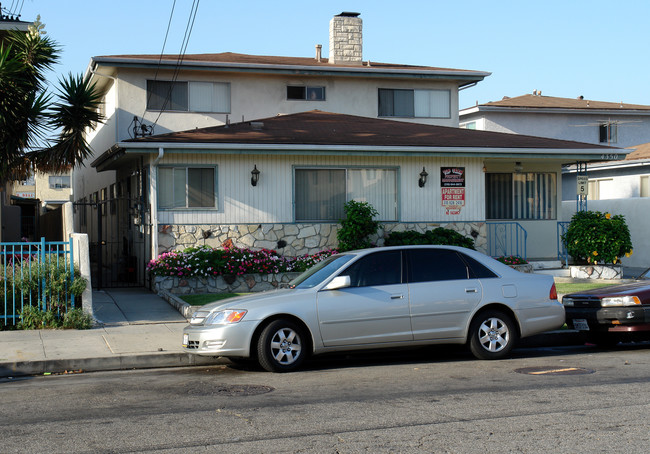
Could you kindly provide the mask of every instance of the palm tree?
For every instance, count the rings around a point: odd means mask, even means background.
[[[47,172],[61,172],[80,164],[92,152],[84,137],[85,130],[95,127],[96,123],[103,120],[98,110],[101,100],[101,95],[93,84],[79,76],[69,75],[59,82],[59,90],[54,96],[46,92],[45,74],[58,61],[59,49],[55,42],[38,31],[43,27],[35,27],[27,33],[12,30],[0,39],[0,184],[23,178],[34,168]]]

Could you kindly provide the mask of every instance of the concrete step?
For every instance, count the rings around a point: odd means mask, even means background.
[[[570,277],[570,270],[568,269],[557,268],[553,269],[534,269],[534,273],[538,274],[542,274],[549,275],[556,277]]]
[[[559,269],[563,268],[562,262],[558,260],[532,260],[528,262],[533,266],[533,270],[538,271],[536,270],[551,269]]]

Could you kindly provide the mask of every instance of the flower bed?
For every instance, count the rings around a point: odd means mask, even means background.
[[[156,259],[149,262],[147,269],[155,276],[163,276],[183,278],[197,277],[234,276],[239,276],[247,274],[274,274],[292,272],[303,272],[322,260],[338,252],[333,249],[324,250],[316,254],[297,257],[285,257],[272,250],[266,249],[257,250],[234,248],[236,247],[218,249],[206,246],[195,248],[189,248],[182,251],[174,251],[162,254]]]

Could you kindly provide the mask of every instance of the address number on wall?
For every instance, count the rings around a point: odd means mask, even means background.
[[[601,157],[601,159],[606,160],[617,160],[619,159],[619,155],[617,154],[602,154]]]

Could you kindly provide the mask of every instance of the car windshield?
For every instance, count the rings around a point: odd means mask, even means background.
[[[289,283],[290,288],[295,288],[302,289],[311,288],[318,285],[330,276],[333,272],[355,257],[354,255],[344,254],[337,254],[327,258],[301,274]]]

